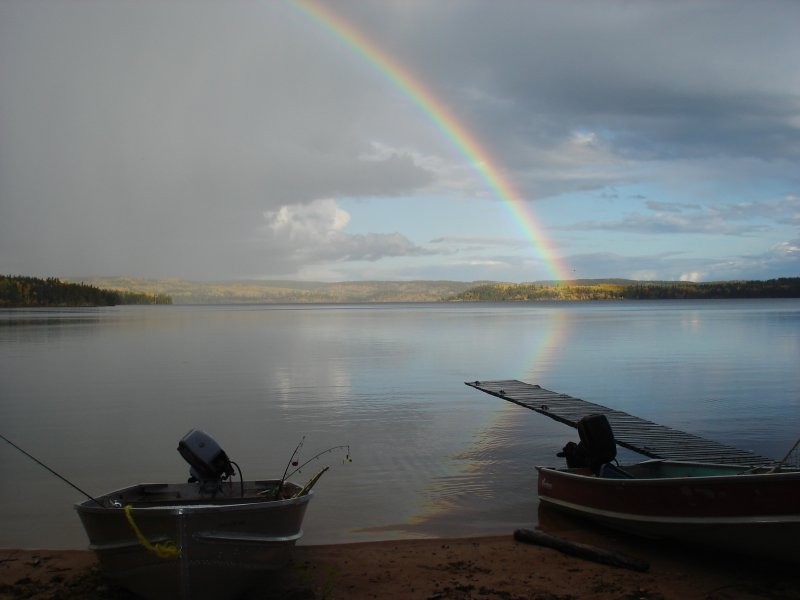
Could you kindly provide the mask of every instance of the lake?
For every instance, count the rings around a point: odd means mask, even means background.
[[[295,447],[303,440],[300,463],[327,448],[349,443],[352,463],[339,450],[320,456],[293,478],[302,484],[328,464],[307,514],[303,544],[404,538],[504,534],[537,524],[535,464],[561,464],[555,453],[578,432],[546,417],[464,386],[466,380],[519,379],[767,456],[780,459],[800,434],[800,300],[706,300],[522,304],[443,304],[123,307],[82,309],[0,310],[0,432],[88,493],[97,494],[133,483],[186,480],[189,470],[175,448],[191,428],[201,428],[213,436],[249,479],[281,477]],[[83,548],[88,544],[72,505],[84,496],[0,440],[0,547]]]

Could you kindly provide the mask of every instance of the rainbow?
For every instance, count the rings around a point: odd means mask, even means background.
[[[363,33],[331,10],[328,6],[314,0],[289,0],[324,29],[330,32],[371,65],[422,111],[425,115],[466,159],[492,192],[506,207],[544,263],[552,278],[556,280],[566,280],[568,271],[560,262],[534,214],[468,128],[407,68],[385,52]]]

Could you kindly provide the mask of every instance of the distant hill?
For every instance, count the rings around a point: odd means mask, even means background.
[[[134,294],[144,294],[171,298],[174,304],[248,304],[353,303],[450,302],[515,302],[658,299],[743,298],[800,297],[800,278],[783,278],[764,281],[733,281],[698,283],[670,281],[639,281],[623,279],[584,279],[559,282],[545,281],[525,283],[434,281],[301,282],[295,281],[253,281],[197,282],[178,279],[138,279],[122,277],[104,277],[71,280],[105,289]]]
[[[695,283],[689,282],[614,280],[578,280],[562,282],[510,283],[490,283],[477,286],[457,295],[452,301],[475,302],[524,302],[549,301],[626,300],[773,298],[800,298],[800,278],[780,278],[764,281],[731,281]]]
[[[70,280],[112,290],[169,296],[175,304],[267,304],[320,303],[381,303],[404,302],[433,302],[446,301],[484,282],[426,281],[388,281],[342,282],[254,281],[198,282],[179,279],[141,279],[122,277],[96,277]]]

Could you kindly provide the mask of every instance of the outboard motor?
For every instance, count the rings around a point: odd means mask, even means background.
[[[189,482],[200,482],[202,491],[212,493],[217,491],[221,482],[235,474],[232,464],[226,454],[212,437],[200,429],[192,429],[181,439],[178,445],[178,450],[181,455],[190,465],[190,477]]]
[[[588,466],[593,472],[598,473],[601,466],[612,461],[616,458],[616,442],[610,425],[605,415],[600,414],[586,416],[578,422],[578,431],[581,442],[584,446]]]
[[[568,442],[558,456],[566,458],[568,467],[589,467],[595,474],[599,473],[602,466],[616,459],[616,444],[611,427],[605,415],[598,414],[584,417],[578,421],[577,427],[580,439],[580,443]]]

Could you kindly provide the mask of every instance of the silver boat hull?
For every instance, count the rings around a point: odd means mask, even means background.
[[[213,599],[220,600],[236,598],[262,581],[270,572],[289,563],[295,543],[302,535],[302,522],[311,494],[293,497],[302,488],[292,483],[285,483],[281,500],[271,497],[277,481],[246,481],[243,495],[238,484],[225,487],[225,491],[212,497],[199,495],[197,486],[189,484],[142,484],[97,497],[99,504],[90,500],[77,504],[76,508],[90,541],[90,549],[94,551],[107,574],[125,588],[149,600],[174,599],[192,600]]]

